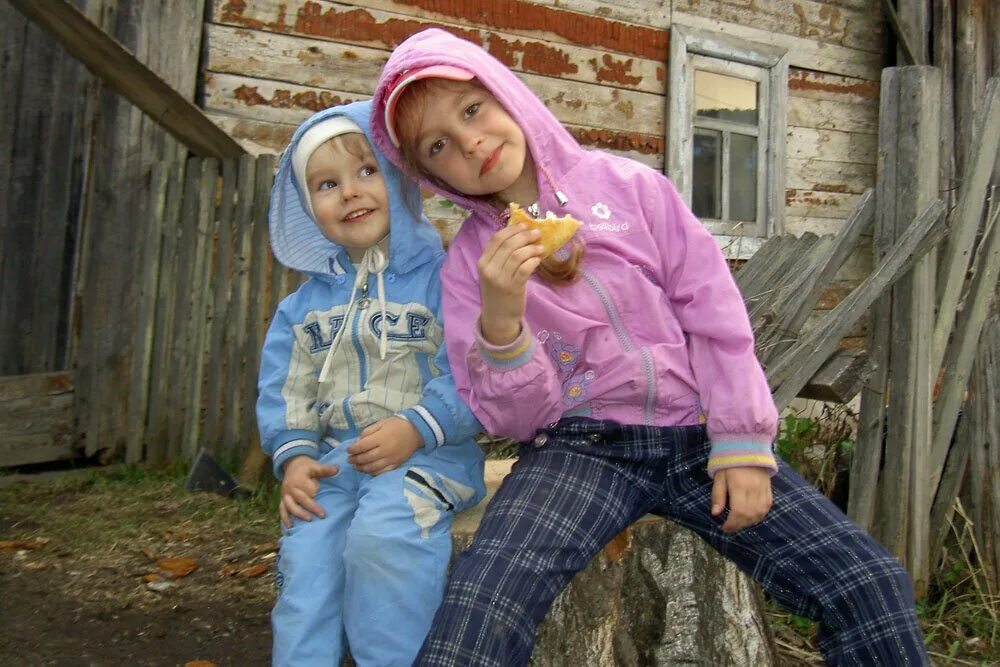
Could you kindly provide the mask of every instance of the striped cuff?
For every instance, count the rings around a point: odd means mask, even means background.
[[[445,434],[441,424],[427,408],[422,405],[418,405],[408,408],[394,415],[409,422],[423,439],[425,450],[431,451],[445,444]]]
[[[768,469],[772,477],[776,473],[778,468],[776,459],[770,445],[758,441],[748,440],[733,440],[729,441],[713,441],[709,457],[707,469],[708,475],[713,478],[717,471],[730,468],[749,467],[758,467]]]
[[[521,324],[521,333],[514,341],[506,345],[500,346],[492,345],[485,340],[482,334],[480,322],[477,320],[475,332],[477,347],[482,358],[488,365],[497,370],[510,370],[525,364],[534,354],[534,340],[527,322],[522,317]]]
[[[301,438],[287,441],[276,448],[272,456],[273,460],[273,470],[276,478],[280,481],[284,478],[283,464],[288,460],[297,456],[304,455],[317,460],[319,456],[319,446],[315,441]]]

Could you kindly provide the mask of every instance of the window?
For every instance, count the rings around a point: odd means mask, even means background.
[[[784,207],[784,165],[788,61],[785,51],[725,36],[712,35],[674,25],[671,40],[666,171],[694,212],[717,237],[731,258],[745,258],[753,254],[766,237],[781,231]]]

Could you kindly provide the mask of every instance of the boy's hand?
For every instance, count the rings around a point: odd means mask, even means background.
[[[287,527],[292,527],[291,515],[305,521],[311,521],[312,515],[323,518],[325,513],[320,505],[314,500],[319,488],[319,479],[336,475],[340,469],[336,466],[325,465],[307,456],[297,456],[284,463],[284,476],[281,487],[281,500],[279,511],[282,523]]]
[[[390,471],[402,465],[423,444],[423,440],[414,426],[407,420],[396,417],[391,417],[371,425],[362,431],[357,441],[348,447],[348,461],[359,471],[374,475]]]
[[[520,324],[526,305],[526,287],[528,279],[541,262],[542,246],[537,244],[540,234],[537,230],[528,230],[522,225],[514,225],[500,230],[487,243],[477,264],[479,275],[482,309],[480,322],[483,335],[487,342],[496,345],[505,345],[514,341],[520,333]]]
[[[773,498],[769,470],[758,467],[741,467],[720,470],[715,473],[711,496],[712,502],[711,514],[716,517],[722,514],[728,501],[730,511],[728,517],[721,527],[723,532],[733,533],[758,523],[766,516],[771,507]]]

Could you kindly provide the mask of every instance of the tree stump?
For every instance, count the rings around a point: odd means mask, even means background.
[[[775,663],[771,633],[762,606],[763,598],[757,585],[688,530],[659,517],[647,516],[634,524],[604,549],[585,570],[578,574],[557,599],[539,630],[531,664],[540,667],[589,667],[651,665],[769,666]],[[483,502],[456,518],[452,531],[456,553],[469,545],[488,501],[513,461],[488,461],[487,480],[490,496]]]

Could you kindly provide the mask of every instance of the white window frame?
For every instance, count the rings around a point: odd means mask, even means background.
[[[666,154],[667,173],[687,204],[691,204],[693,165],[693,140],[695,126],[719,130],[724,122],[703,118],[695,121],[694,70],[698,69],[758,81],[758,214],[757,225],[707,220],[703,221],[730,259],[745,259],[753,255],[768,237],[782,232],[784,224],[788,77],[788,50],[724,35],[720,35],[676,25],[671,27]],[[720,195],[727,198],[728,191]]]

